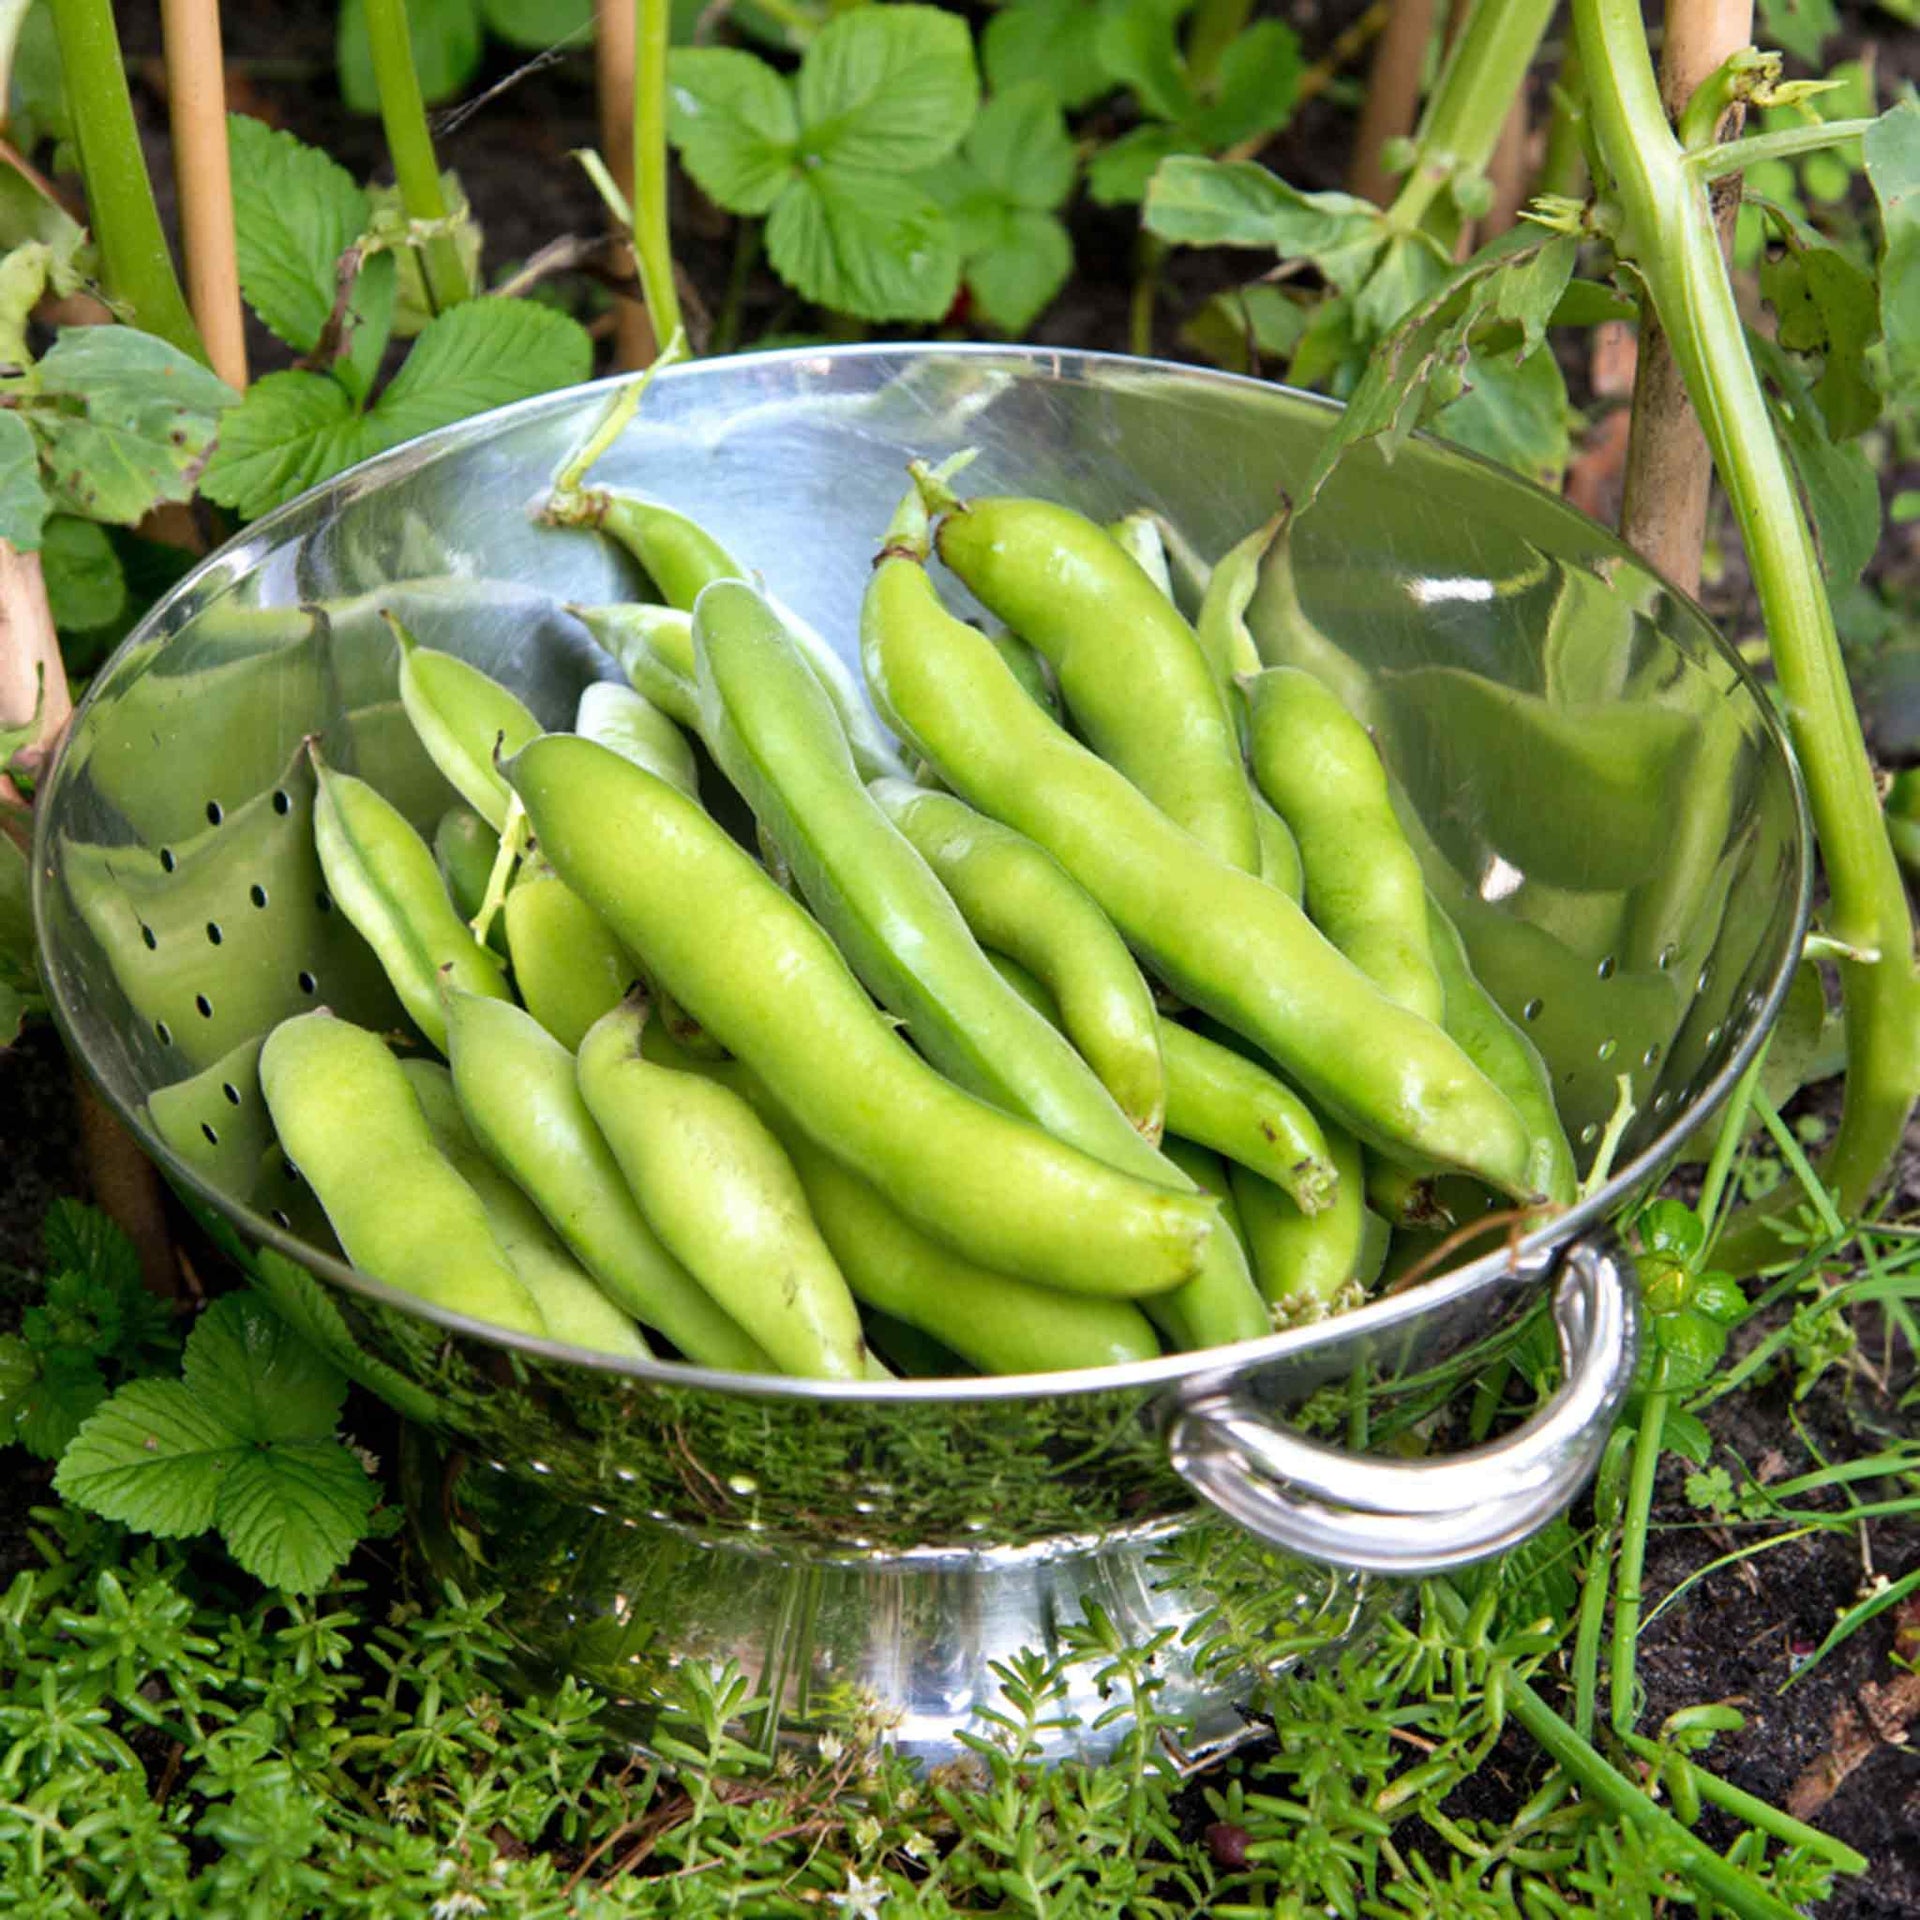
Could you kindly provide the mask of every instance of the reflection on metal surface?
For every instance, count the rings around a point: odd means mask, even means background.
[[[1329,1384],[1372,1375],[1384,1397],[1538,1306],[1561,1251],[1643,1189],[1750,1058],[1778,1004],[1805,918],[1806,845],[1796,780],[1766,703],[1697,613],[1590,522],[1482,462],[1418,441],[1388,465],[1360,451],[1271,551],[1247,618],[1263,655],[1319,674],[1376,734],[1428,877],[1492,991],[1540,1043],[1575,1140],[1597,1138],[1627,1073],[1636,1107],[1615,1180],[1520,1249],[1383,1298],[1331,1325],[1092,1374],[851,1387],[718,1376],[503,1339],[351,1273],[264,1125],[253,1059],[272,1021],[318,1002],[382,1029],[404,1018],[318,881],[300,739],[313,732],[427,830],[452,797],[404,725],[381,608],[512,685],[549,724],[566,724],[582,685],[615,672],[565,608],[633,596],[632,567],[596,536],[534,524],[540,489],[607,398],[599,387],[540,399],[400,448],[261,523],[181,584],[98,676],[37,810],[36,901],[48,989],[65,1032],[115,1107],[296,1326],[430,1433],[446,1459],[415,1505],[446,1564],[478,1555],[526,1643],[641,1702],[657,1663],[724,1650],[753,1663],[794,1735],[841,1680],[887,1702],[920,1752],[948,1755],[995,1659],[1020,1646],[1054,1647],[1089,1597],[1138,1638],[1206,1613],[1227,1556],[1263,1552],[1203,1512],[1166,1446],[1186,1410],[1231,1407],[1234,1443],[1200,1474],[1206,1494],[1310,1552],[1379,1563],[1393,1502],[1309,1538],[1269,1507],[1255,1436]],[[911,458],[978,446],[971,484],[1067,498],[1100,518],[1151,508],[1205,556],[1223,552],[1300,485],[1332,417],[1327,405],[1222,375],[1044,351],[868,348],[745,357],[667,371],[600,477],[653,490],[700,517],[851,661],[860,588]],[[1585,1429],[1488,1466],[1486,1525],[1448,1541],[1446,1558],[1493,1545],[1566,1491],[1627,1367],[1623,1330],[1600,1314],[1572,1328]],[[1239,1590],[1270,1595],[1295,1646],[1337,1638],[1353,1618],[1352,1582],[1267,1553]],[[1167,1677],[1206,1728],[1226,1725],[1235,1687],[1182,1642]]]

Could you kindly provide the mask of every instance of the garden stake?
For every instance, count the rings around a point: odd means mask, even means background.
[[[189,301],[215,373],[236,389],[245,388],[248,375],[237,259],[218,0],[162,0],[162,18],[176,192]]]
[[[1391,143],[1409,138],[1417,119],[1420,91],[1433,24],[1433,0],[1393,0],[1370,67],[1347,184],[1350,192],[1384,206],[1393,199],[1395,175],[1386,167],[1385,152]]]
[[[1825,929],[1845,943],[1879,958],[1839,963],[1847,1018],[1848,1066],[1842,1119],[1822,1170],[1843,1215],[1856,1214],[1891,1162],[1920,1082],[1920,993],[1908,900],[1888,838],[1813,544],[1746,346],[1705,183],[1667,125],[1638,9],[1621,0],[1575,0],[1573,16],[1596,140],[1621,217],[1620,246],[1644,281],[1700,415],[1750,559],[1790,732],[1799,757],[1831,892]],[[1736,1272],[1762,1264],[1773,1242],[1755,1216],[1724,1234],[1720,1258]]]
[[[601,150],[608,158],[609,169],[621,195],[631,202],[633,185],[628,129],[633,125],[637,8],[633,0],[596,0],[594,25],[596,81]],[[643,301],[620,297],[615,307],[615,366],[621,369],[637,369],[649,363],[658,349]],[[638,272],[629,234],[623,228],[618,235],[615,265],[622,275]]]

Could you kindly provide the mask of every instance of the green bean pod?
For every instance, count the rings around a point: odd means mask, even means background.
[[[495,753],[512,754],[542,730],[537,719],[513,693],[458,656],[420,646],[392,615],[387,617],[402,651],[399,686],[403,706],[430,758],[461,796],[498,833],[504,825],[510,794],[495,768]]]
[[[433,856],[449,895],[461,918],[471,923],[484,901],[499,849],[499,836],[472,810],[463,805],[447,809],[436,826],[433,843]],[[489,926],[486,944],[504,960],[507,956],[505,928],[497,917]]]
[[[1281,520],[1276,517],[1239,542],[1215,565],[1195,623],[1196,636],[1222,691],[1234,688],[1240,675],[1259,671],[1263,664],[1245,618],[1259,582],[1262,564],[1281,528]]]
[[[536,855],[523,863],[507,895],[502,915],[519,999],[543,1028],[569,1052],[577,1049],[589,1028],[623,999],[640,973],[634,961],[595,913]]]
[[[862,625],[863,651],[873,696],[894,725],[965,800],[1042,844],[1084,886],[1154,972],[1186,1000],[1253,1042],[1323,1112],[1399,1160],[1444,1162],[1510,1193],[1524,1192],[1529,1145],[1525,1127],[1507,1100],[1439,1027],[1397,1006],[1320,934],[1281,891],[1212,857],[1117,772],[1046,721],[981,635],[942,609],[921,571],[896,550],[869,580]]]
[[[943,1343],[962,1359],[990,1373],[1028,1373],[1119,1364],[1158,1355],[1160,1346],[1147,1319],[1133,1302],[1066,1293],[980,1267],[923,1233],[869,1184],[822,1150],[771,1098],[763,1084],[739,1061],[714,1066],[686,1055],[649,1023],[642,1041],[643,1052],[665,1064],[710,1074],[749,1100],[792,1157],[814,1218],[858,1300]]]
[[[1233,720],[1192,629],[1150,577],[1096,523],[1051,502],[1006,498],[978,498],[952,507],[939,522],[939,555],[978,598],[1052,663],[1065,705],[1094,749],[1220,859],[1251,873],[1259,869],[1259,844]]]
[[[686,1358],[700,1365],[748,1372],[775,1372],[771,1359],[662,1245],[635,1202],[618,1165],[579,1094],[574,1056],[522,1009],[454,990],[448,993],[449,1057],[461,1110],[472,1133],[490,1160],[531,1198],[574,1256],[617,1304],[670,1339]]]
[[[750,1065],[823,1147],[859,1172],[930,1233],[989,1267],[1078,1291],[1132,1295],[1163,1291],[1193,1277],[1204,1261],[1214,1218],[1203,1200],[1124,1175],[956,1089],[917,1057],[871,1002],[828,937],[717,824],[671,787],[591,742],[548,735],[526,747],[508,769],[546,857],[717,1040]]]
[[[1256,789],[1252,796],[1260,848],[1260,877],[1298,904],[1304,899],[1304,871],[1298,843],[1288,825]]]
[[[997,622],[987,629],[988,638],[1031,698],[1057,722],[1062,719],[1059,695],[1043,658],[1016,635]]]
[[[270,1033],[259,1056],[261,1088],[284,1151],[316,1194],[350,1261],[374,1278],[444,1309],[522,1333],[543,1336],[549,1331],[541,1310],[500,1247],[480,1198],[439,1152],[402,1068],[381,1038],[321,1010],[285,1020]]]
[[[634,688],[609,681],[593,681],[583,690],[577,705],[575,731],[582,737],[596,741],[661,777],[694,800],[699,798],[697,767],[691,745],[674,721]]]
[[[1159,520],[1150,510],[1137,509],[1106,525],[1106,532],[1149,578],[1157,590],[1171,603],[1176,598],[1168,555]]]
[[[440,993],[441,971],[449,968],[455,984],[470,993],[505,1001],[509,994],[500,960],[475,940],[449,899],[431,850],[405,818],[368,784],[325,765],[316,746],[310,749],[317,780],[314,814],[315,845],[330,896],[375,953],[408,1014],[436,1049],[446,1051],[446,1028]]]
[[[1428,895],[1428,921],[1433,953],[1445,991],[1446,1029],[1517,1109],[1530,1134],[1529,1183],[1533,1193],[1558,1206],[1570,1206],[1577,1196],[1578,1176],[1572,1150],[1554,1098],[1551,1076],[1542,1057],[1524,1031],[1514,1023],[1476,978],[1458,931],[1439,903]]]
[[[1138,1131],[1151,1142],[1161,1135],[1167,1094],[1153,998],[1124,942],[1089,896],[1045,850],[958,800],[902,782],[878,781],[869,790],[892,822],[931,866],[981,946],[1019,961],[1044,985],[1066,1035]]]
[[[1427,937],[1424,879],[1417,859],[1394,812],[1379,755],[1368,733],[1321,681],[1301,669],[1275,666],[1246,678],[1252,766],[1260,789],[1294,832],[1304,872],[1306,908],[1321,931],[1391,999],[1435,1024],[1443,1019],[1444,997]]]
[[[568,1254],[533,1203],[483,1155],[465,1122],[449,1072],[438,1063],[416,1057],[400,1062],[439,1151],[479,1197],[498,1243],[518,1277],[540,1307],[549,1339],[636,1360],[650,1357],[650,1351],[633,1320],[603,1294],[583,1268]]]
[[[747,1101],[712,1076],[669,1068],[641,1055],[640,1040],[650,1010],[636,997],[598,1020],[581,1047],[576,1066],[578,1089],[649,1224],[668,1248],[784,1372],[807,1377],[856,1380],[865,1374],[866,1346],[852,1295],[815,1223],[793,1163]]]
[[[1220,1206],[1223,1218],[1242,1248],[1246,1248],[1245,1234],[1233,1196],[1227,1163],[1221,1155],[1196,1143],[1168,1134],[1163,1138],[1161,1150],[1200,1190],[1213,1196]]]
[[[1418,1231],[1449,1228],[1453,1223],[1452,1215],[1440,1193],[1434,1172],[1371,1157],[1367,1161],[1366,1191],[1369,1208],[1393,1227]]]
[[[1363,1157],[1357,1141],[1340,1129],[1328,1128],[1328,1147],[1338,1175],[1332,1204],[1315,1214],[1304,1213],[1274,1184],[1237,1163],[1229,1165],[1229,1177],[1261,1291],[1281,1324],[1296,1324],[1318,1319],[1347,1305],[1372,1244],[1368,1230]]]
[[[693,668],[691,615],[678,609],[640,603],[619,603],[596,607],[570,606],[569,611],[583,624],[597,645],[617,662],[632,687],[670,719],[685,727],[698,728],[699,718]]]

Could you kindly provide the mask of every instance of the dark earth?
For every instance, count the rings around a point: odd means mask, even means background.
[[[1896,1615],[1885,1613],[1789,1690],[1782,1688],[1864,1586],[1860,1534],[1831,1531],[1790,1543],[1708,1576],[1644,1632],[1640,1672],[1648,1693],[1643,1728],[1686,1704],[1732,1700],[1748,1714],[1745,1730],[1716,1741],[1709,1763],[1736,1786],[1783,1804],[1805,1772],[1874,1717],[1860,1711],[1861,1688],[1895,1680]],[[475,94],[500,89],[480,110],[439,134],[442,163],[458,171],[485,230],[495,271],[565,233],[588,239],[600,232],[600,208],[569,151],[596,142],[589,57],[577,50],[519,73],[519,57],[494,44]],[[364,176],[385,164],[378,123],[345,112],[330,80],[333,9],[269,4],[226,10],[234,106],[286,126]],[[85,1191],[70,1069],[56,1038],[43,1024],[0,1057],[0,1263],[17,1271],[35,1266],[43,1211],[55,1195]],[[1880,1383],[1862,1368],[1835,1367],[1796,1405],[1790,1375],[1716,1403],[1705,1416],[1718,1446],[1756,1467],[1776,1451],[1792,1473],[1811,1465],[1807,1441],[1832,1461],[1882,1448],[1912,1424],[1898,1400],[1915,1386],[1909,1373]],[[1881,1717],[1880,1731],[1856,1740],[1866,1755],[1813,1818],[1873,1861],[1868,1874],[1843,1883],[1826,1911],[1836,1916],[1920,1916],[1920,1769],[1904,1728]],[[1134,254],[1131,215],[1082,207],[1075,221],[1077,276],[1035,330],[1042,342],[1124,350]],[[1670,1456],[1658,1492],[1646,1578],[1648,1609],[1696,1570],[1757,1535],[1705,1524],[1683,1497],[1684,1467]],[[1262,158],[1300,187],[1339,186],[1351,132],[1351,107],[1336,88],[1308,105]],[[680,261],[708,308],[719,308],[735,261],[731,224],[681,186],[674,213]],[[170,198],[155,9],[121,10],[139,109],[164,200]],[[1461,1795],[1458,1811],[1497,1819],[1530,1793],[1541,1761],[1528,1742],[1514,1734]],[[1155,331],[1156,351],[1179,356],[1178,320],[1246,263],[1178,256],[1168,273]],[[24,1509],[46,1498],[47,1471],[14,1450],[0,1484],[0,1585],[19,1562]],[[1891,15],[1845,7],[1850,27],[1829,53],[1844,58],[1873,34],[1883,77],[1920,66],[1920,34],[1902,34]],[[740,341],[804,324],[784,293],[762,269],[745,276],[736,314]],[[1895,1579],[1920,1562],[1920,1526],[1881,1523],[1871,1533],[1872,1571]],[[1341,0],[1290,7],[1311,59],[1362,9]],[[1706,598],[1735,634],[1757,628],[1736,553]],[[1882,672],[1863,674],[1863,697],[1888,749],[1907,729],[1890,714],[1902,697]],[[1917,569],[1912,542],[1892,528],[1874,567],[1884,586],[1910,585]],[[1920,1218],[1920,1153],[1909,1147],[1894,1216]],[[356,1405],[352,1424],[379,1451],[384,1408]],[[0,1289],[0,1325],[18,1316],[18,1283]],[[1584,358],[1567,366],[1577,402],[1590,396]],[[1879,1352],[1878,1329],[1861,1327],[1862,1352]],[[212,1279],[218,1262],[195,1249],[196,1269]],[[1732,1837],[1709,1814],[1705,1831],[1723,1845]],[[271,342],[256,337],[257,363],[271,366]],[[1208,1817],[1196,1793],[1189,1814],[1197,1829]]]

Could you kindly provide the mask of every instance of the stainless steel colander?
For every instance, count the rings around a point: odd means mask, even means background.
[[[1262,648],[1328,678],[1380,739],[1429,873],[1490,987],[1539,1040],[1584,1162],[1627,1083],[1635,1106],[1613,1177],[1586,1203],[1528,1240],[1327,1323],[1235,1348],[1076,1375],[837,1386],[619,1363],[476,1326],[353,1273],[271,1140],[254,1066],[271,1024],[315,1003],[381,1028],[405,1023],[366,951],[327,900],[311,847],[307,734],[395,798],[426,832],[452,796],[407,729],[381,608],[512,685],[550,725],[566,726],[583,683],[614,672],[563,607],[637,594],[628,565],[595,535],[537,527],[530,510],[608,396],[588,387],[523,404],[416,441],[308,494],[207,560],[158,607],[95,680],[39,805],[35,885],[45,976],[66,1039],[171,1180],[293,1320],[410,1418],[414,1514],[435,1553],[509,1593],[509,1623],[531,1651],[643,1706],[664,1667],[686,1656],[740,1658],[795,1738],[864,1694],[912,1751],[947,1758],[1019,1648],[1067,1654],[1090,1603],[1136,1644],[1162,1632],[1163,1699],[1188,1711],[1196,1745],[1231,1733],[1236,1682],[1207,1623],[1256,1619],[1276,1660],[1347,1630],[1362,1605],[1353,1569],[1400,1573],[1457,1564],[1515,1542],[1567,1504],[1591,1469],[1633,1364],[1631,1281],[1606,1234],[1750,1062],[1784,994],[1806,919],[1809,850],[1797,777],[1767,702],[1695,608],[1593,523],[1499,469],[1434,443],[1353,455],[1296,526],[1249,612]],[[1300,485],[1334,416],[1324,403],[1241,379],[1154,363],[1026,349],[856,347],[717,360],[667,372],[599,477],[653,490],[701,518],[849,655],[869,559],[914,457],[980,447],[969,486],[1055,495],[1102,516],[1155,507],[1204,555],[1222,552]],[[1447,1462],[1360,1456],[1281,1423],[1325,1384],[1368,1380],[1384,1405],[1549,1298],[1566,1366],[1562,1390],[1507,1439]],[[1088,1648],[1064,1699],[1094,1748],[1096,1655]]]

